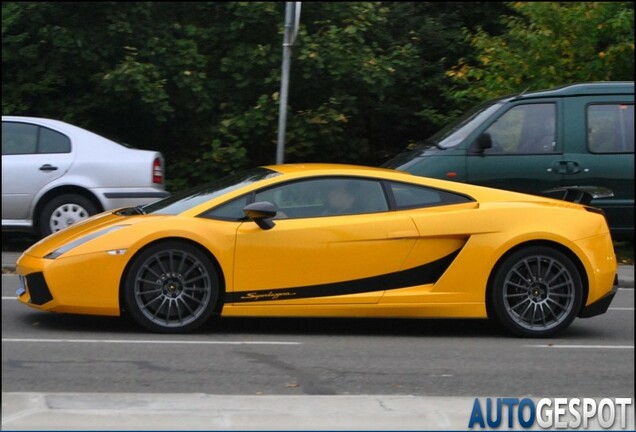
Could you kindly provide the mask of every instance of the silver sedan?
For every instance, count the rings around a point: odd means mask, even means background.
[[[12,116],[2,116],[2,230],[32,231],[44,236],[57,231],[99,212],[116,208],[147,204],[169,195],[165,190],[164,161],[160,152],[129,148],[79,127],[61,121],[39,118]]]

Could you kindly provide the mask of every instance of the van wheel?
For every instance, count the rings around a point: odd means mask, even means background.
[[[69,226],[87,218],[97,213],[98,209],[90,200],[80,195],[72,194],[65,194],[54,198],[45,205],[40,216],[39,225],[39,233],[44,237],[61,230]]]
[[[542,246],[533,246],[515,252],[505,259],[499,267],[490,288],[489,305],[497,320],[506,329],[517,336],[528,337],[551,337],[568,327],[579,313],[583,299],[583,293],[581,277],[576,267],[566,255],[554,249]]]

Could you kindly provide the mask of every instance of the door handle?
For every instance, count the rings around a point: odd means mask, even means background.
[[[419,237],[419,232],[412,230],[407,230],[403,231],[396,231],[388,233],[387,237],[390,239],[399,239],[414,238]]]
[[[581,170],[579,163],[575,161],[567,161],[566,169],[566,173],[573,174],[579,173]]]
[[[567,167],[566,162],[562,161],[558,161],[553,164],[553,168],[556,173],[560,174],[564,174],[566,173]],[[548,169],[548,171],[552,171],[552,169]]]
[[[49,164],[45,164],[40,167],[39,170],[44,171],[54,171],[58,169],[58,167],[53,166]]]
[[[580,172],[581,170],[579,163],[575,161],[556,161],[553,165],[555,171],[560,174],[575,174]],[[548,169],[549,173],[553,169]]]

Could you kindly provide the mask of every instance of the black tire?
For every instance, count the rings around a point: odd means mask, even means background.
[[[215,267],[208,257],[200,250],[194,246],[181,241],[166,241],[153,245],[135,257],[126,275],[122,292],[123,305],[133,320],[143,327],[151,331],[161,333],[182,333],[192,331],[205,323],[214,312],[219,296],[220,288],[219,277]]]
[[[40,215],[39,224],[39,232],[42,237],[45,237],[64,228],[89,217],[97,213],[98,209],[93,202],[83,196],[74,194],[65,194],[53,198],[45,204]]]
[[[579,312],[583,298],[582,280],[577,268],[567,256],[552,248],[541,246],[531,246],[517,251],[506,257],[496,271],[489,292],[489,311],[506,330],[518,336],[539,338],[544,337],[551,337],[565,330],[572,322]]]

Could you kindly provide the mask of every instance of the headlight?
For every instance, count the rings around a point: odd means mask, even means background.
[[[67,244],[46,255],[44,258],[49,259],[55,259],[61,255],[89,241],[106,234],[128,226],[130,225],[116,225],[93,233]]]

